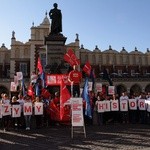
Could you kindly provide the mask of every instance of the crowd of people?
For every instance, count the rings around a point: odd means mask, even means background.
[[[134,124],[137,123],[146,124],[150,124],[150,113],[147,109],[148,104],[146,103],[144,104],[146,109],[140,110],[138,106],[138,101],[141,99],[148,101],[150,101],[150,92],[142,92],[139,94],[137,93],[129,94],[126,92],[121,92],[123,93],[119,96],[118,94],[110,95],[103,94],[102,92],[97,92],[95,95],[95,93],[91,91],[90,94],[91,106],[92,110],[92,114],[93,116],[91,120],[89,119],[87,119],[87,123],[90,124],[104,125],[110,123],[122,123],[122,124],[126,123],[130,123]],[[121,111],[120,109],[117,111],[110,111],[98,112],[98,102],[101,101],[110,101],[110,102],[118,100],[118,101],[120,105],[120,102],[125,100],[128,101],[128,110],[126,111]],[[129,108],[129,100],[131,99],[135,99],[137,104],[137,109],[132,110],[130,109]]]
[[[18,96],[14,96],[10,99],[8,95],[6,93],[2,93],[1,95],[0,104],[10,104],[11,106],[16,105],[20,105],[21,107],[21,116],[19,117],[12,117],[12,114],[0,117],[0,128],[4,128],[4,131],[12,129],[16,130],[21,129],[30,130],[33,126],[33,119],[34,121],[34,127],[37,128],[37,129],[41,128],[45,126],[56,125],[54,113],[52,117],[50,109],[52,105],[55,105],[59,110],[60,106],[60,96],[58,91],[57,93],[56,91],[54,99],[50,95],[49,99],[45,99],[41,97],[37,96],[33,99],[29,96],[28,95],[24,96],[23,97],[20,93]],[[129,95],[125,92],[123,92],[121,96],[115,95],[110,95],[104,94],[101,92],[93,93],[95,92],[91,91],[89,92],[91,109],[92,114],[92,118],[88,118],[90,117],[84,115],[85,123],[87,125],[99,125],[99,126],[111,123],[122,123],[120,124],[129,123],[133,123],[150,124],[150,113],[147,109],[143,110],[139,110],[138,106],[136,110],[132,110],[128,109],[128,111],[110,111],[98,112],[98,105],[99,101],[106,101],[106,100],[111,102],[116,100],[120,101],[132,99],[136,99],[137,103],[139,99],[146,99],[144,100],[150,101],[150,92],[144,93],[143,91],[139,94],[135,93],[131,95]],[[34,107],[37,102],[41,102],[43,105],[43,114],[41,115],[34,115],[34,113],[31,115],[24,115],[23,110],[23,105],[26,103],[32,103],[33,107],[33,113],[34,111]],[[83,109],[84,111],[86,107],[84,101],[83,100]],[[71,122],[71,109],[69,109],[70,111],[70,124]]]
[[[18,96],[12,96],[12,98],[8,98],[10,97],[5,93],[2,93],[1,96],[0,103],[2,106],[6,104],[9,104],[11,107],[12,109],[13,105],[20,105],[21,107],[21,115],[16,117],[13,117],[12,114],[5,115],[0,118],[0,127],[4,129],[4,131],[6,131],[12,129],[16,130],[21,129],[23,129],[30,130],[32,126],[34,119],[35,125],[35,127],[38,129],[42,127],[43,126],[47,126],[49,122],[50,117],[49,116],[49,99],[44,99],[41,97],[37,96],[33,99],[32,97],[28,95],[24,96],[22,94],[18,94]],[[33,113],[29,115],[25,115],[23,109],[24,109],[23,107],[25,103],[31,103],[33,108],[33,112],[35,111],[34,107],[36,103],[42,103],[43,105],[43,114],[38,115],[34,115],[34,113]]]

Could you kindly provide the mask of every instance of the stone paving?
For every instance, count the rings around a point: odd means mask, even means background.
[[[71,138],[71,127],[69,126],[53,126],[47,127],[40,129],[31,129],[30,131],[20,130],[12,130],[4,132],[1,128],[0,133],[0,150],[36,150],[150,150],[150,125],[134,124],[108,124],[110,125],[96,126],[87,126],[85,127],[86,131],[86,138],[84,137],[83,128],[77,129],[79,130],[74,129],[74,136],[75,137]]]

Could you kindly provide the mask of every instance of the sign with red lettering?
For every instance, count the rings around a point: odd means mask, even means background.
[[[3,104],[2,109],[2,115],[4,116],[11,115],[11,109],[10,104]]]
[[[138,103],[139,110],[146,110],[146,108],[145,99],[140,99],[139,98]]]
[[[35,103],[34,109],[35,115],[43,115],[43,103],[41,102],[35,102]]]
[[[24,103],[23,109],[24,113],[24,115],[32,115],[32,103],[30,102],[26,102],[28,103]]]
[[[111,110],[110,107],[110,101],[109,100],[105,100],[105,112],[109,112]]]
[[[120,111],[128,111],[128,100],[122,100],[124,101],[120,101]]]
[[[137,110],[137,100],[135,99],[129,99],[129,109],[132,110]]]
[[[119,105],[118,100],[112,100],[111,103],[111,110],[114,111],[119,111]]]
[[[82,98],[71,98],[72,113],[72,126],[84,126],[83,115],[83,105]]]
[[[98,101],[97,110],[100,114],[101,113],[105,111],[105,101]]]
[[[12,105],[12,117],[17,118],[15,117],[20,117],[21,115],[21,106],[19,105]]]

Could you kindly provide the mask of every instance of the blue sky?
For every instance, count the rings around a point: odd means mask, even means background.
[[[66,45],[74,41],[76,37],[75,34],[79,33],[80,45],[83,44],[85,49],[93,50],[97,44],[98,48],[102,51],[107,50],[110,44],[114,50],[120,51],[124,47],[128,52],[133,51],[136,46],[139,51],[141,51],[145,53],[147,48],[150,48],[150,0],[86,0],[24,0],[1,0],[0,19],[1,19],[0,28],[0,46],[5,42],[6,47],[10,48],[12,31],[14,30],[16,39],[22,42],[27,42],[30,37],[30,30],[33,21],[35,26],[38,26],[43,20],[45,16],[45,12],[53,8],[53,3],[58,3],[58,7],[62,12],[63,35],[67,37]]]

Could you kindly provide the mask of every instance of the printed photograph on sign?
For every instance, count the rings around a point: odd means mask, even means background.
[[[53,75],[49,76],[48,75],[47,81],[48,79],[48,84],[55,84],[56,82],[56,76],[51,76]]]
[[[15,91],[17,90],[17,84],[16,86],[15,82],[11,82],[10,87],[10,91],[14,92]]]
[[[102,92],[102,84],[100,83],[96,83],[96,91],[98,92]]]
[[[22,72],[18,72],[16,73],[17,75],[18,80],[22,80],[23,79],[23,75]]]
[[[18,77],[16,76],[14,76],[14,82],[17,86],[18,84]]]
[[[115,93],[115,86],[108,86],[108,94],[110,95],[114,95]]]
[[[31,81],[32,83],[36,83],[37,79],[37,75],[36,74],[32,74],[31,77]]]

